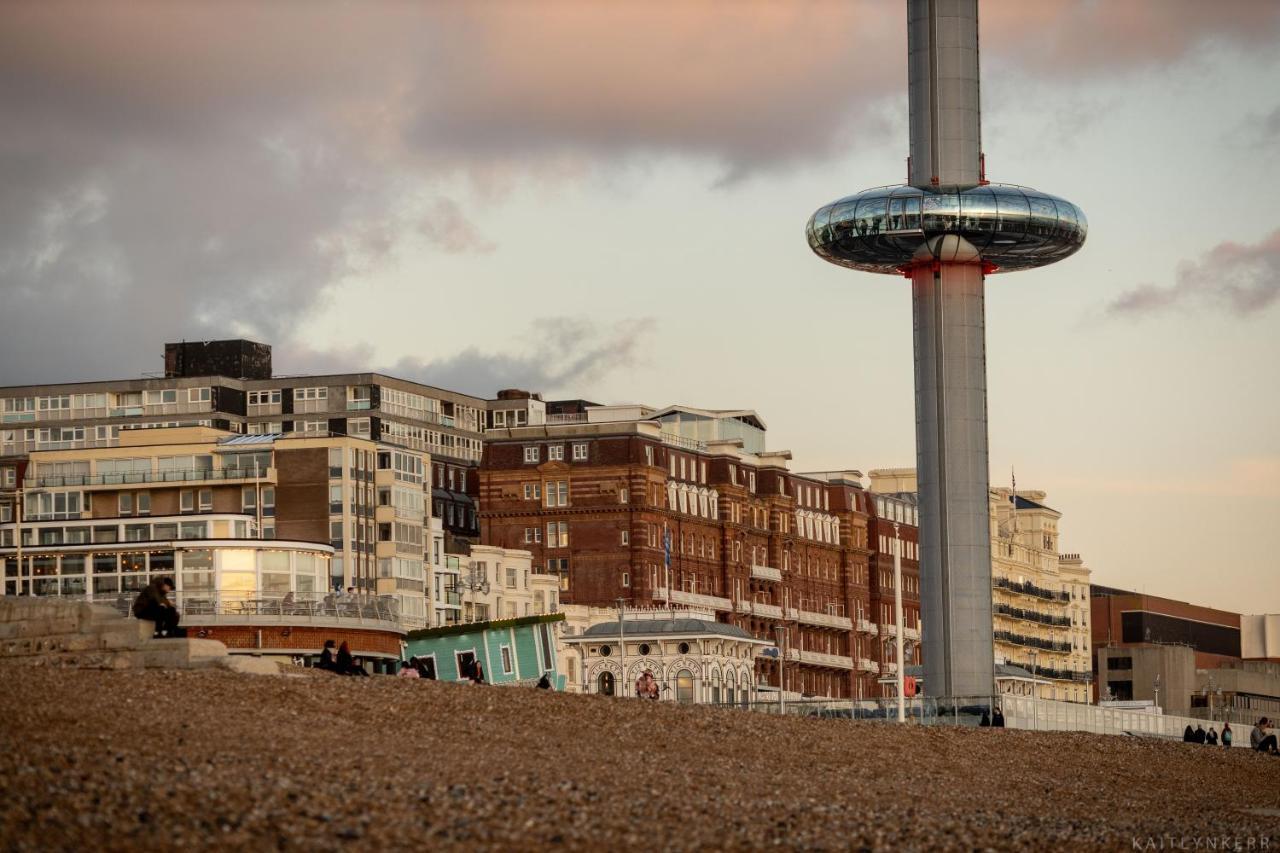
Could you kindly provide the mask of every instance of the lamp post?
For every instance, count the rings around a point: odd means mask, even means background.
[[[616,600],[618,607],[618,618],[619,634],[620,664],[621,674],[619,687],[618,691],[620,695],[627,695],[629,688],[627,683],[625,642],[624,631],[625,599],[619,596]]]
[[[1036,663],[1038,655],[1037,651],[1033,649],[1029,654],[1032,670],[1032,688],[1033,710],[1033,729],[1038,730],[1038,708],[1037,669]]]
[[[1208,720],[1211,724],[1213,721],[1213,699],[1215,684],[1212,674],[1208,678],[1206,690],[1206,695],[1208,703]]]
[[[775,632],[778,638],[779,684],[779,703],[780,715],[785,715],[784,682],[783,674],[784,672],[784,661],[786,654],[784,645],[786,636],[786,628],[782,624],[775,627]]]
[[[467,577],[458,579],[458,586],[472,594],[470,598],[472,608],[469,621],[475,622],[475,596],[476,592],[487,594],[490,588],[487,578],[477,579],[475,573],[476,565],[475,561],[469,561],[467,565]]]
[[[897,698],[897,718],[900,723],[905,721],[905,714],[904,640],[904,624],[901,585],[902,581],[901,562],[901,553],[902,545],[899,536],[899,523],[895,522],[893,526],[894,534],[894,546],[893,553],[896,636],[895,647],[897,666],[896,678]]]
[[[1154,703],[1158,711],[1160,707],[1159,698],[1161,679],[1160,674],[1156,673],[1153,686]]]

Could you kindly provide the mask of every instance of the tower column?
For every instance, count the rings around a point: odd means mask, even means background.
[[[915,357],[917,465],[918,476],[922,630],[926,692],[933,696],[989,696],[994,690],[994,655],[992,629],[992,584],[989,517],[984,300],[984,276],[980,263],[927,263],[916,266],[912,272]]]

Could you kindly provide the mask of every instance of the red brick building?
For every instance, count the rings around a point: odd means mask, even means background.
[[[868,535],[871,550],[869,592],[870,606],[866,617],[875,629],[872,658],[879,666],[882,680],[896,673],[896,624],[894,578],[894,559],[895,537],[900,551],[904,637],[904,657],[907,667],[922,663],[920,640],[920,602],[917,512],[914,495],[900,494],[896,495],[869,495],[868,516]],[[881,683],[878,695],[887,696],[896,695],[894,686]]]
[[[789,453],[763,451],[763,426],[753,413],[590,406],[585,411],[549,414],[547,426],[489,430],[479,474],[481,536],[483,543],[533,551],[535,567],[560,576],[564,603],[612,606],[622,598],[629,608],[671,604],[713,609],[719,619],[786,647],[786,689],[815,696],[866,697],[879,695],[870,622],[859,623],[859,616],[870,612],[867,515],[869,498],[856,471],[802,476],[788,471]],[[777,686],[777,661],[763,656],[756,660],[757,678]]]

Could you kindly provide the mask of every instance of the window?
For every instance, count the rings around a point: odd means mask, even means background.
[[[549,522],[546,526],[546,531],[547,535],[546,544],[548,548],[569,547],[569,531],[567,522]]]
[[[12,467],[0,468],[0,486],[8,488],[12,488],[16,487],[16,469]]]
[[[564,445],[559,444],[548,445],[548,460],[553,461],[562,461],[564,458]]]
[[[540,500],[541,496],[541,485],[537,483],[527,483],[523,485],[524,500]]]
[[[193,388],[188,389],[188,402],[195,403],[210,402],[211,398],[211,389],[207,387]]]
[[[539,446],[534,446],[526,446],[524,449],[524,463],[538,463],[540,460]]]
[[[630,582],[629,573],[623,571],[621,585],[625,588],[630,587]]]
[[[512,650],[510,646],[501,646],[501,659],[504,674],[513,674],[512,654]]]
[[[248,392],[247,401],[249,405],[266,405],[279,404],[281,401],[281,390],[275,390],[253,391]]]
[[[199,507],[201,511],[211,511],[213,507],[213,490],[209,488],[203,488],[198,491],[199,499]]]
[[[628,488],[624,487],[619,490],[619,503],[624,504],[629,503],[629,492]]]
[[[149,515],[151,510],[150,496],[149,492],[140,492],[135,494],[135,507],[137,515]]]
[[[545,497],[545,506],[551,507],[564,506],[569,506],[569,485],[568,481],[551,481],[546,484]]]
[[[371,434],[371,418],[353,418],[348,420],[347,424],[348,434],[355,436],[368,438]]]
[[[327,387],[312,387],[310,388],[298,388],[294,390],[294,397],[295,401],[300,401],[323,400],[327,399]]]
[[[650,466],[654,465],[654,448],[650,445],[645,445],[645,452],[646,464]]]
[[[576,461],[588,460],[588,443],[573,443],[572,459]]]
[[[182,490],[180,493],[180,512],[185,513],[195,512],[195,494],[193,490]]]
[[[120,493],[118,496],[118,514],[122,516],[132,515],[133,511],[133,495],[130,493]]]
[[[515,588],[517,584],[517,572],[515,566],[507,566],[505,573],[505,586],[508,588]]]
[[[620,533],[620,545],[629,545],[629,530],[622,530]]]

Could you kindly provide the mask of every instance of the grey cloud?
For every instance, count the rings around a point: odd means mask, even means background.
[[[467,216],[467,201],[445,187],[460,174],[478,191],[515,182],[608,158],[675,153],[720,163],[726,181],[831,156],[884,133],[883,97],[902,97],[902,9],[877,2],[596,4],[568,2],[463,4],[225,3],[139,1],[130,3],[4,3],[0,12],[0,382],[57,381],[159,368],[156,339],[247,334],[284,343],[334,284],[375,268],[406,237],[419,236],[441,252],[485,252],[494,248]],[[1125,48],[1106,55],[1174,59],[1201,37],[1258,39],[1274,31],[1274,4],[1197,6],[1133,1],[1127,21],[1137,31],[1155,14],[1161,39],[1120,32]],[[1076,8],[1049,1],[984,7],[992,52],[1073,16]],[[533,370],[517,358],[505,369]]]
[[[273,358],[276,372],[318,374],[373,370],[443,388],[490,398],[501,388],[517,387],[546,394],[591,395],[593,385],[616,371],[641,363],[643,346],[655,324],[650,318],[632,319],[606,325],[585,317],[553,317],[534,320],[520,345],[503,351],[471,347],[449,356],[406,356],[392,363],[379,365],[371,347],[365,344],[319,351],[290,344],[277,348]]]
[[[1185,307],[1199,306],[1243,317],[1261,313],[1280,300],[1280,229],[1257,243],[1248,246],[1228,241],[1215,246],[1197,260],[1184,262],[1179,266],[1174,284],[1166,286],[1143,284],[1124,293],[1108,305],[1107,313],[1113,316],[1136,318]]]

